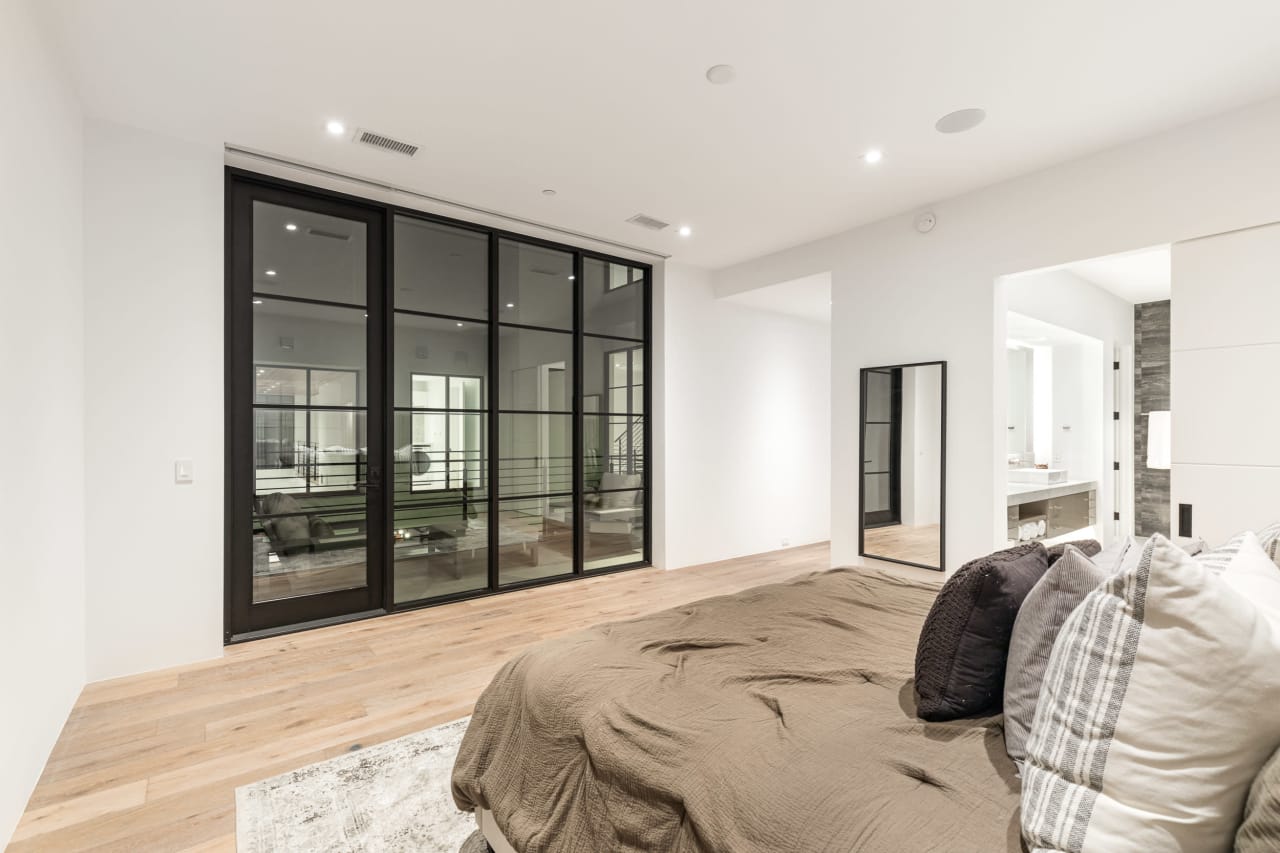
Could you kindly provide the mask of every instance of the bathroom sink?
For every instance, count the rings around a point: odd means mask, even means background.
[[[1008,470],[1008,482],[1027,483],[1045,485],[1066,482],[1067,478],[1067,471],[1063,469],[1014,468]]]

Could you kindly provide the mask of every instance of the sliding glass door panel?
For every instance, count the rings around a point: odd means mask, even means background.
[[[229,203],[230,245],[228,321],[228,498],[231,507],[228,544],[228,637],[370,610],[382,606],[381,538],[372,534],[381,528],[382,378],[377,355],[382,345],[377,319],[382,291],[369,285],[381,280],[382,216],[378,211],[249,181],[233,182]]]

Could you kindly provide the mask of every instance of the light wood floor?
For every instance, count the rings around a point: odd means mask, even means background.
[[[935,566],[940,565],[940,527],[936,525],[912,526],[896,525],[867,529],[864,535],[864,550],[870,554],[922,564]]]
[[[12,841],[11,851],[117,850],[122,851],[233,851],[235,787],[464,716],[499,666],[515,653],[540,640],[603,621],[627,618],[711,595],[726,593],[828,566],[829,548],[822,544],[669,572],[646,568],[233,646],[222,659],[86,686],[68,721]]]

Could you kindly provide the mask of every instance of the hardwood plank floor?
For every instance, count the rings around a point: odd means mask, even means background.
[[[940,525],[935,525],[915,526],[895,525],[868,529],[864,532],[865,548],[866,553],[927,565],[940,565]]]
[[[821,544],[673,571],[643,569],[485,598],[229,647],[221,659],[86,686],[68,720],[13,839],[9,851],[234,851],[235,787],[464,716],[497,669],[514,654],[540,640],[608,620],[628,618],[694,600],[829,567],[829,546]]]

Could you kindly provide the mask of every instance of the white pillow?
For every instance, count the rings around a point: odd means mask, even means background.
[[[1253,533],[1245,535],[1226,573],[1214,572],[1163,537],[1153,537],[1134,566],[1126,568],[1090,593],[1064,624],[1053,649],[1032,725],[1023,773],[1021,828],[1029,850],[1134,853],[1162,851],[1229,852],[1251,781],[1280,742],[1280,576]]]

